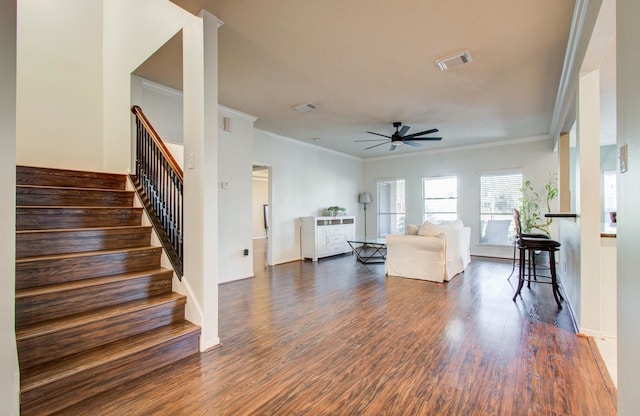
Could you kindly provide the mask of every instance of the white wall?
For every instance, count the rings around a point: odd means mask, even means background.
[[[252,177],[253,155],[253,136],[255,117],[247,115],[225,107],[220,106],[218,111],[219,123],[222,117],[227,117],[231,119],[231,132],[218,129],[218,154],[219,176],[218,193],[219,209],[218,214],[220,242],[219,247],[219,282],[225,282],[253,276],[252,237]],[[222,182],[228,183],[228,189],[221,186]],[[249,249],[249,255],[242,254],[245,249]]]
[[[364,191],[370,192],[373,200],[367,211],[367,221],[372,230],[377,230],[377,198],[376,181],[380,179],[395,178],[405,178],[406,196],[406,224],[422,224],[422,178],[432,176],[458,176],[458,216],[466,225],[471,227],[471,254],[512,258],[513,250],[511,246],[503,247],[479,245],[480,216],[479,212],[480,190],[480,173],[513,169],[522,170],[525,179],[530,179],[541,188],[547,181],[550,173],[557,173],[557,155],[553,153],[551,139],[524,139],[505,144],[470,147],[433,152],[418,153],[411,155],[372,160],[365,160],[364,165]]]
[[[271,229],[270,242],[271,253],[270,264],[278,264],[300,259],[300,240],[299,217],[320,215],[327,206],[337,205],[345,207],[350,215],[361,215],[357,201],[358,193],[364,191],[362,184],[362,160],[256,129],[254,133],[254,164],[271,167],[271,195],[270,220]]]
[[[231,118],[231,131],[227,132],[216,128],[218,136],[214,152],[216,156],[216,177],[206,177],[207,185],[215,191],[218,203],[207,206],[207,215],[212,215],[216,210],[219,226],[218,235],[223,244],[219,244],[217,274],[219,282],[225,282],[253,276],[252,247],[252,195],[253,125],[256,117],[222,106],[217,106],[216,126],[220,125],[220,118],[225,117]],[[182,144],[183,134],[176,131],[175,126],[184,127],[182,109],[183,103],[182,92],[170,88],[132,75],[132,94],[134,103],[140,105],[143,111],[180,165],[184,167],[185,148]],[[229,189],[223,189],[221,185],[222,180],[229,183]],[[165,137],[178,137],[174,142],[166,142]],[[244,249],[249,249],[249,256],[243,255]]]
[[[103,51],[102,55],[103,69],[102,78],[104,107],[102,116],[103,164],[105,170],[115,172],[125,172],[131,167],[130,138],[131,73],[167,41],[183,28],[201,21],[171,2],[164,0],[149,0],[132,2],[127,0],[103,0]]]
[[[140,106],[146,116],[156,131],[165,143],[179,144],[183,144],[183,119],[182,115],[183,107],[183,96],[181,91],[141,78],[134,75],[132,77],[132,89],[139,90],[135,95],[137,99],[133,104]]]
[[[15,198],[5,197],[0,200],[0,270],[0,309],[0,350],[2,354],[0,361],[0,414],[10,416],[19,415],[19,372],[17,356],[15,333],[15,267]],[[0,132],[0,193],[6,196],[15,195],[16,134],[16,1],[0,1],[0,92]]]
[[[195,316],[187,314],[187,318],[202,325],[201,350],[219,343],[217,331],[217,256],[209,254],[217,251],[217,194],[215,184],[208,185],[205,180],[217,181],[217,119],[205,118],[206,108],[217,109],[217,30],[220,22],[214,17],[198,18],[168,0],[107,0],[87,2],[83,0],[64,0],[53,3],[42,0],[21,0],[18,13],[17,142],[20,163],[76,169],[99,170],[124,173],[131,169],[131,101],[141,96],[132,89],[131,73],[179,30],[183,30],[183,54],[185,130],[185,149],[196,156],[194,167],[185,173],[185,277],[176,290],[189,293],[189,302],[194,302],[196,307],[188,307],[187,311],[199,311]],[[212,20],[211,31],[204,30],[205,20]],[[31,118],[34,113],[39,117],[35,123]]]
[[[266,234],[264,220],[264,205],[268,203],[269,182],[267,178],[255,178],[254,176],[252,183],[253,183],[252,210],[252,238],[262,238],[266,237]]]
[[[64,0],[53,2],[42,0],[21,0],[18,10],[17,89],[17,163],[26,165],[120,172],[127,172],[130,167],[130,73],[184,26],[197,18],[167,0],[150,0],[131,2],[124,0],[93,1],[79,0]]]
[[[640,303],[637,298],[640,291],[640,280],[637,275],[640,268],[640,256],[638,256],[638,237],[640,233],[640,217],[638,213],[640,205],[640,193],[637,188],[640,181],[640,113],[640,84],[637,79],[640,72],[640,56],[637,52],[637,42],[640,37],[640,26],[637,21],[640,17],[640,3],[636,0],[617,0],[617,115],[618,146],[627,145],[629,150],[628,171],[618,175],[618,230],[617,239],[618,261],[618,415],[623,416],[640,415],[640,398],[637,387],[640,383],[640,361],[637,356],[640,345]]]
[[[138,105],[152,125],[178,164],[184,171],[183,116],[183,92],[133,75],[131,77],[131,105]],[[135,135],[135,126],[132,124],[132,135]]]
[[[18,12],[17,77],[17,133],[16,156],[18,164],[75,169],[100,169],[103,163],[102,132],[102,28],[103,9],[101,1],[65,0],[53,2],[45,0],[25,0],[19,2]]]

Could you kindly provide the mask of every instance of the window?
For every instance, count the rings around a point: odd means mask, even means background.
[[[398,179],[396,180],[382,180],[377,182],[377,189],[378,199],[377,203],[378,209],[378,236],[383,237],[389,234],[400,234],[404,233],[405,225],[405,179]]]
[[[613,222],[612,221],[610,213],[617,211],[617,182],[616,171],[603,171],[603,193],[604,205],[603,209],[604,213],[604,222],[607,223]]]
[[[434,222],[453,220],[457,220],[457,177],[452,176],[448,177],[443,177],[423,178],[423,194],[424,198],[423,211],[423,221],[427,220]]]
[[[480,243],[483,244],[506,245],[512,244],[514,232],[514,225],[512,219],[512,209],[520,207],[521,190],[523,179],[521,171],[512,173],[488,174],[482,174],[480,179],[481,193],[481,201],[480,214],[481,218]]]

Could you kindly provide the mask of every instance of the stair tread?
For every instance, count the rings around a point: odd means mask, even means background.
[[[158,268],[106,276],[55,284],[22,289],[17,289],[15,299],[19,299],[59,292],[63,292],[91,286],[98,286],[120,281],[124,281],[140,277],[168,273],[173,274],[173,270],[160,267]]]
[[[186,296],[174,292],[163,294],[97,309],[92,311],[41,322],[24,326],[16,329],[16,339],[18,342],[28,339],[83,325],[101,319],[105,319],[125,314],[136,311],[150,308],[165,303],[178,302],[182,302],[186,303]]]
[[[56,254],[41,256],[34,256],[18,258],[16,260],[16,265],[25,263],[49,260],[72,259],[76,258],[98,256],[102,255],[128,252],[149,251],[147,250],[160,251],[163,249],[158,246],[142,246],[144,247],[139,247],[116,249],[81,252],[78,252]]]
[[[101,232],[120,231],[127,231],[144,230],[151,229],[153,226],[143,225],[129,225],[127,226],[96,227],[86,228],[78,228],[56,229],[44,229],[22,230],[17,230],[15,234],[40,234],[38,233],[47,234],[58,233],[77,232],[81,232],[89,234]]]
[[[16,185],[33,185],[44,184],[49,185],[55,182],[60,183],[60,181],[75,183],[89,181],[93,183],[98,182],[108,183],[109,189],[123,189],[126,182],[126,174],[107,172],[101,172],[77,170],[54,168],[26,166],[17,165],[16,168]]]
[[[129,194],[133,193],[133,191],[124,189],[102,188],[97,188],[75,187],[60,186],[44,185],[37,185],[19,184],[15,186],[18,188],[33,189],[40,189],[63,190],[86,191],[95,191],[114,192],[118,193]]]
[[[63,403],[59,397],[70,394],[71,400],[83,400],[101,389],[114,388],[122,377],[138,377],[157,367],[198,352],[198,338],[201,328],[183,318],[187,297],[171,291],[174,270],[160,266],[161,247],[153,245],[151,225],[142,225],[142,207],[135,205],[135,190],[127,189],[128,176],[123,174],[16,166],[16,284],[15,297],[18,316],[15,337],[22,362],[20,380],[23,407],[33,412],[58,411]]]
[[[124,206],[103,206],[99,205],[95,206],[86,206],[78,205],[74,206],[70,205],[69,206],[63,205],[54,206],[42,205],[17,205],[15,209],[31,209],[54,210],[71,210],[75,209],[80,210],[95,210],[99,209],[108,210],[144,210],[140,207]]]
[[[201,331],[200,327],[187,321],[181,321],[145,332],[137,335],[86,351],[81,352],[47,364],[27,369],[21,373],[21,392],[29,391],[50,383],[57,381],[89,369],[98,367],[113,360],[135,353],[139,352],[163,342]]]

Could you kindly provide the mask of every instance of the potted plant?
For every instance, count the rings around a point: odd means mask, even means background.
[[[549,226],[552,222],[552,218],[546,218],[541,211],[543,205],[547,213],[551,211],[551,201],[558,196],[557,176],[554,174],[550,174],[549,179],[545,185],[544,190],[544,198],[535,190],[530,180],[526,180],[520,190],[522,195],[521,200],[520,213],[522,229],[522,233],[530,233],[540,231],[550,236]]]
[[[342,207],[338,206],[330,206],[332,207],[328,207],[325,211],[325,215],[327,216],[331,216],[333,217],[346,215],[346,209]]]

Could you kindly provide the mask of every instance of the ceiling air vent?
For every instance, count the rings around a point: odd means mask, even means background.
[[[310,102],[294,106],[294,109],[299,112],[302,113],[317,109],[317,105],[314,104]]]
[[[457,67],[467,63],[472,62],[472,59],[468,51],[463,51],[456,54],[439,59],[435,61],[436,64],[441,71],[445,71],[451,68]]]

